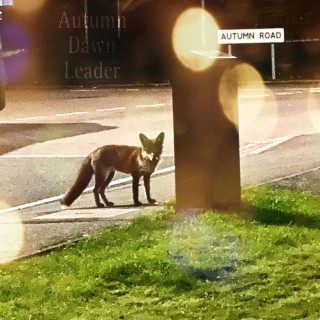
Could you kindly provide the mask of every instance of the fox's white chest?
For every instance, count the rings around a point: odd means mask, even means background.
[[[154,155],[153,154],[149,154],[143,151],[141,154],[142,155],[138,158],[139,170],[144,173],[152,173],[155,169],[156,166],[158,162],[158,159],[154,159]]]

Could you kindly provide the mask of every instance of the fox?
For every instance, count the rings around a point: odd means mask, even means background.
[[[93,190],[94,198],[97,208],[113,207],[114,203],[108,200],[105,194],[106,189],[112,180],[116,171],[132,175],[132,183],[133,201],[135,206],[141,206],[142,204],[139,200],[139,182],[141,177],[143,177],[146,197],[149,204],[155,204],[157,201],[150,196],[150,180],[151,176],[159,162],[162,151],[165,134],[162,132],[154,139],[150,139],[142,133],[138,134],[142,146],[114,145],[105,145],[98,148],[92,152],[83,160],[75,180],[71,186],[60,201],[62,208],[69,207],[81,194],[88,185],[94,174],[95,178],[95,185]],[[100,195],[104,203],[100,202]]]

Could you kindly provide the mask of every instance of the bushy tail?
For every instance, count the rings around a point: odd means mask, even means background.
[[[78,172],[78,174],[76,179],[73,184],[60,201],[61,205],[70,206],[80,195],[88,185],[91,179],[93,174],[93,170],[91,164],[91,158],[87,157],[83,162]]]

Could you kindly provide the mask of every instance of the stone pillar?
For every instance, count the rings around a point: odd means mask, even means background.
[[[232,209],[240,205],[240,171],[239,138],[237,123],[237,81],[236,76],[233,72],[234,59],[217,59],[213,66],[203,72],[192,72],[178,63],[171,75],[171,80],[173,95],[174,134],[176,175],[176,198],[178,210]]]

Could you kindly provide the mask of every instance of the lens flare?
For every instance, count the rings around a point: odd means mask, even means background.
[[[175,53],[184,66],[194,71],[202,71],[214,64],[215,58],[218,54],[219,46],[217,39],[217,31],[219,28],[213,17],[206,11],[200,8],[190,8],[181,14],[178,18],[173,29],[172,40]]]
[[[278,122],[278,117],[279,113],[278,106],[274,93],[267,87],[258,71],[250,65],[244,63],[236,66],[232,72],[238,80],[238,107],[239,125],[240,139],[250,143],[259,141],[263,141],[271,137]],[[228,97],[220,98],[221,99],[228,99]]]
[[[309,90],[308,101],[308,116],[313,127],[315,131],[319,133],[320,131],[320,107],[319,102],[320,90],[318,86],[314,87],[316,88],[312,88]]]
[[[176,223],[170,233],[171,238],[169,240],[168,253],[178,266],[202,278],[214,281],[224,278],[231,272],[235,271],[238,261],[242,260],[243,249],[241,245],[240,237],[237,233],[237,230],[226,222],[219,219],[218,215],[213,217],[200,216],[189,217],[185,218],[184,221]]]
[[[19,11],[23,13],[30,13],[30,12],[38,10],[45,2],[45,0],[14,0],[14,8]]]
[[[19,215],[14,212],[9,213],[5,213],[0,215],[0,264],[5,264],[10,262],[17,258],[24,244],[24,227],[21,220]]]
[[[225,114],[228,119],[238,127],[238,88],[237,75],[234,69],[227,69],[223,74],[220,81],[219,88],[219,100]]]
[[[17,23],[13,23],[9,21],[5,21],[2,25],[1,30],[1,36],[6,39],[10,39],[10,45],[14,48],[19,48],[11,52],[10,55],[7,55],[5,61],[5,66],[7,77],[9,80],[14,82],[18,80],[26,74],[30,69],[32,65],[32,60],[28,50],[26,49],[30,47],[31,39],[30,34]]]

